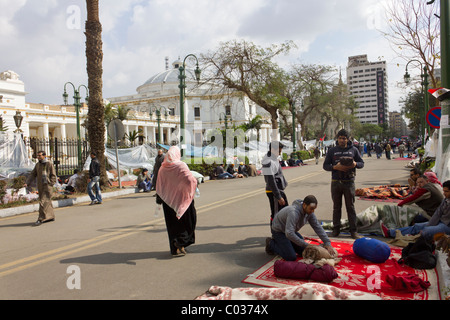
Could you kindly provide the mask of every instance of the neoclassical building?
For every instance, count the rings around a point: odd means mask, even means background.
[[[167,65],[165,70],[151,77],[143,84],[136,89],[137,93],[131,95],[119,97],[112,97],[105,99],[105,103],[111,103],[112,107],[122,106],[130,109],[127,120],[123,121],[126,133],[134,131],[139,132],[139,143],[156,143],[169,144],[179,139],[180,119],[180,104],[179,73],[180,61],[175,61],[170,69]],[[261,115],[268,122],[262,126],[259,133],[260,141],[265,142],[270,140],[270,117],[267,112],[252,102],[244,95],[238,92],[226,93],[219,86],[208,83],[198,84],[195,77],[194,70],[186,68],[185,125],[187,138],[187,142],[198,146],[206,142],[207,138],[205,134],[209,129],[223,129],[248,122],[257,115]],[[13,71],[0,72],[0,115],[3,126],[7,132],[13,132],[17,130],[16,122],[18,114],[22,119],[20,125],[21,134],[25,137],[34,137],[48,139],[77,139],[77,117],[76,108],[72,105],[51,105],[26,102],[25,84],[21,81],[18,74]],[[82,124],[88,113],[88,105],[83,103],[79,110],[80,123]],[[86,137],[86,129],[81,125],[81,139]],[[160,141],[158,127],[160,127],[162,136]],[[254,140],[257,132],[251,132]],[[158,122],[157,109],[161,114]]]
[[[0,114],[4,128],[7,128],[6,132],[13,132],[17,130],[16,121],[14,117],[18,115],[22,118],[20,125],[20,129],[24,137],[34,137],[51,139],[52,138],[58,138],[62,139],[77,138],[76,117],[76,110],[74,106],[56,105],[51,105],[32,103],[26,103],[26,96],[25,85],[20,79],[18,74],[12,71],[0,72]],[[79,111],[81,119],[87,116],[87,107],[84,103]],[[85,135],[84,130],[82,127],[82,137]]]
[[[260,141],[269,141],[270,135],[269,114],[264,110],[252,102],[244,95],[238,92],[230,93],[225,93],[220,86],[210,83],[198,83],[193,69],[186,68],[185,72],[186,78],[186,92],[184,109],[187,142],[199,146],[208,140],[206,134],[209,129],[221,129],[230,128],[234,125],[238,126],[251,120],[257,115],[261,115],[267,122],[260,131]],[[179,138],[180,114],[180,91],[179,68],[183,62],[176,60],[169,69],[166,57],[166,70],[152,76],[143,84],[137,88],[137,93],[129,96],[107,98],[113,106],[120,106],[132,109],[143,120],[139,122],[125,121],[126,131],[140,130],[148,143],[157,141],[157,128],[154,124],[157,110],[159,110],[161,116],[160,125],[163,136],[162,141],[167,144]]]

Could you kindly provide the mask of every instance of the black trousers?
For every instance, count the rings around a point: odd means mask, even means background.
[[[331,184],[331,192],[333,203],[333,230],[340,230],[341,226],[342,208],[342,197],[344,197],[345,205],[348,217],[349,225],[350,232],[357,232],[356,217],[356,213],[354,205],[355,199],[355,185],[354,181],[339,181],[333,180]]]
[[[285,206],[281,206],[278,202],[278,201],[274,196],[272,192],[266,192],[267,196],[269,200],[271,212],[271,219],[270,221],[272,222],[274,218],[276,213],[286,206],[288,206],[288,202],[285,192],[280,190],[280,194],[285,201]]]

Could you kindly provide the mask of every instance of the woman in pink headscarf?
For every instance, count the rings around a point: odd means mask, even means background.
[[[173,256],[182,256],[186,254],[185,248],[190,245],[195,243],[195,230],[197,217],[194,202],[195,191],[197,186],[197,181],[194,177],[185,163],[181,161],[181,156],[180,149],[176,146],[172,146],[167,153],[159,171],[156,188],[157,196],[157,203],[163,204],[164,213],[169,239],[170,250]]]
[[[442,187],[442,184],[438,179],[435,173],[430,171],[425,171],[423,175],[427,177],[429,182],[433,183],[437,183],[438,184]]]

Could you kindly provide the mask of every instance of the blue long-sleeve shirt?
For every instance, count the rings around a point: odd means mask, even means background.
[[[350,143],[344,148],[339,147],[341,146],[336,146],[329,149],[325,158],[323,166],[324,170],[332,172],[332,180],[354,180],[356,169],[360,169],[364,167],[364,162],[360,155],[359,150]],[[347,171],[348,172],[343,172],[338,170],[334,170],[333,167],[339,163],[341,157],[351,157],[356,163],[356,167]]]

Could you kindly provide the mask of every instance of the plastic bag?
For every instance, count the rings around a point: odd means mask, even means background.
[[[154,216],[157,217],[159,217],[161,214],[162,210],[162,206],[161,204],[157,204],[155,210]]]

